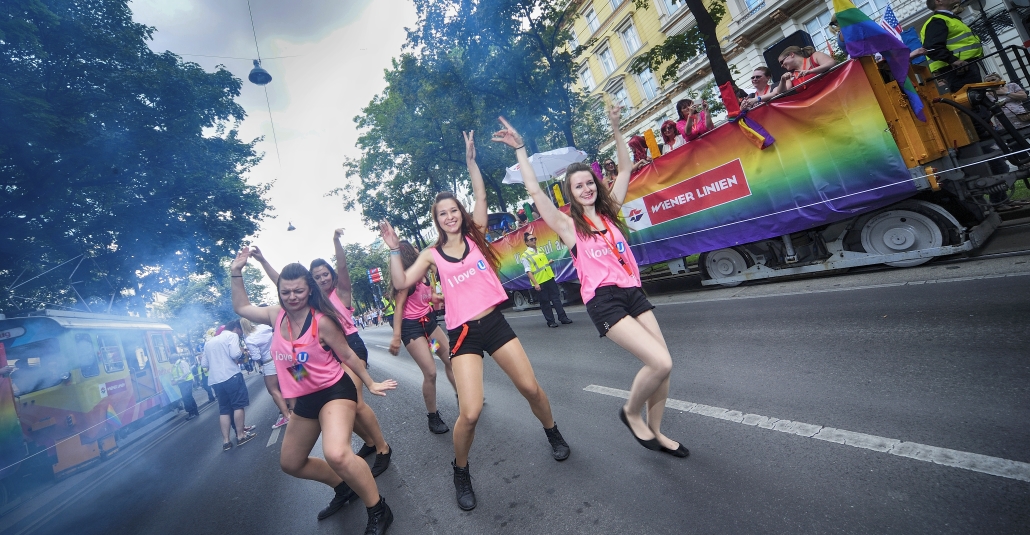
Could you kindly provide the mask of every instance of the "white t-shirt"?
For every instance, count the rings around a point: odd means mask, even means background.
[[[239,337],[233,332],[226,330],[206,342],[204,346],[204,352],[200,365],[207,367],[209,371],[209,385],[218,384],[228,380],[241,371],[235,360],[243,354],[239,344]]]
[[[244,341],[253,361],[262,362],[267,361],[271,359],[270,348],[273,335],[273,331],[272,327],[265,325],[255,325],[254,330]]]

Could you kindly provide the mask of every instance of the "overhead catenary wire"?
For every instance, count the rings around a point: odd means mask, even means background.
[[[281,156],[278,145],[277,138],[274,126],[274,121],[271,110],[270,104],[270,100],[267,93],[267,87],[263,86],[266,99],[266,103],[269,115],[273,138],[274,145],[276,149],[277,158],[280,168],[282,167]],[[254,21],[250,0],[247,0],[248,11],[250,18],[257,56],[257,61],[260,65],[261,59],[256,31],[256,27]]]

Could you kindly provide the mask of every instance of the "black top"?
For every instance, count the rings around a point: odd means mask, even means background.
[[[442,245],[436,247],[437,250],[441,257],[451,263],[458,263],[463,262],[470,252],[470,247],[467,239],[463,239],[463,241],[465,248],[461,258],[454,258],[446,254],[443,250]]]

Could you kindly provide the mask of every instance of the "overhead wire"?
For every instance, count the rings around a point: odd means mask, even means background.
[[[266,99],[266,103],[268,110],[273,137],[273,141],[276,149],[277,159],[281,170],[282,167],[281,156],[278,145],[276,131],[275,133],[274,121],[271,110],[270,104],[270,100],[267,93],[267,87],[263,87]],[[259,65],[261,62],[261,57],[256,32],[250,0],[247,0],[248,10],[252,27],[252,31],[253,35],[258,59],[257,60]]]

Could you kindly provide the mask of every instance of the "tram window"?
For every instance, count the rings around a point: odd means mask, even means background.
[[[24,345],[8,348],[7,355],[9,363],[15,367],[11,375],[15,395],[22,395],[58,385],[70,377],[70,365],[61,353],[59,342],[57,338],[49,338]]]
[[[145,347],[144,340],[141,334],[133,333],[122,334],[122,340],[128,362],[131,369],[135,371],[141,371],[146,369],[149,362],[149,358]]]
[[[93,377],[99,375],[99,364],[97,360],[97,352],[95,351],[91,335],[83,333],[75,335],[76,356],[78,366],[83,377]]]
[[[100,348],[100,356],[107,373],[113,373],[124,369],[124,360],[122,352],[117,336],[113,334],[101,334],[97,336],[98,345]]]
[[[161,334],[155,334],[150,334],[151,347],[152,347],[158,362],[167,362],[169,359],[169,351],[164,338]]]

